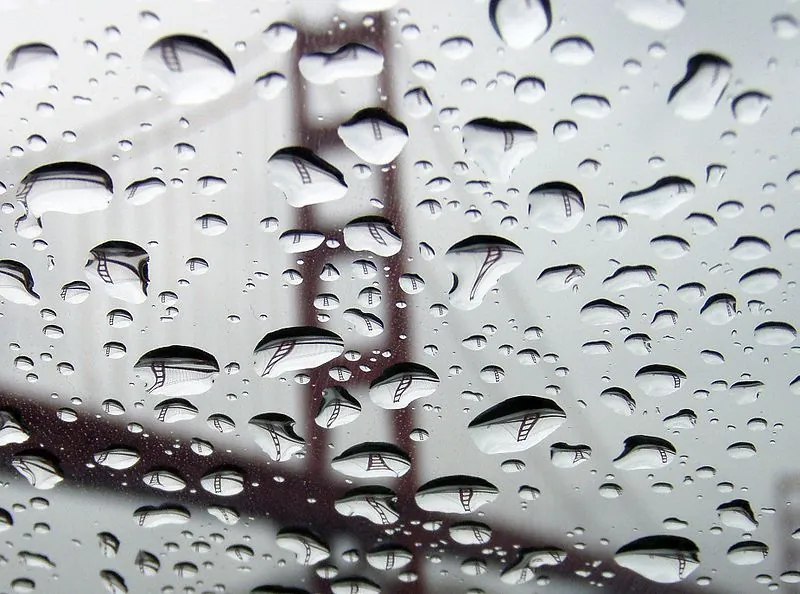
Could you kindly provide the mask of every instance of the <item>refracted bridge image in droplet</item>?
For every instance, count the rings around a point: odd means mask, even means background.
[[[193,36],[183,35],[174,35],[162,39],[153,44],[146,52],[143,59],[143,69],[157,79],[171,101],[178,105],[194,105],[216,100],[229,92],[235,84],[235,70],[229,57],[210,41]]]
[[[339,126],[337,132],[343,143],[361,159],[370,164],[382,165],[390,163],[396,159],[407,143],[409,135],[406,126],[383,110],[378,108],[369,108],[358,112],[349,120]]]
[[[648,579],[660,583],[673,583],[681,581],[690,575],[699,565],[699,549],[690,539],[668,535],[666,536],[651,536],[638,539],[627,544],[619,549],[614,556],[616,563],[639,574]]]
[[[388,368],[370,385],[369,396],[373,403],[383,408],[391,410],[404,408],[415,400],[429,396],[435,392],[439,384],[439,377],[429,368],[419,364],[409,362],[394,364]]]
[[[700,310],[700,318],[712,325],[724,325],[736,318],[736,301],[735,297],[729,294],[717,294],[708,298]]]
[[[490,482],[478,477],[462,475],[453,475],[432,480],[422,485],[417,491],[415,498],[416,503],[421,509],[432,512],[464,514],[473,512],[496,499],[499,493],[498,488]]]
[[[367,442],[350,447],[331,460],[331,468],[347,476],[358,478],[396,478],[404,475],[411,468],[411,460],[405,452],[393,444],[378,442]]]
[[[583,306],[580,311],[580,320],[584,323],[597,326],[618,324],[623,322],[629,318],[630,314],[630,310],[624,306],[605,299],[599,299],[590,302]]]
[[[542,441],[560,427],[566,420],[566,413],[554,401],[536,396],[523,395],[509,398],[478,415],[468,426],[468,433],[480,450],[488,454],[512,453],[525,450]]]
[[[109,175],[102,169],[91,164],[75,162],[60,162],[43,166],[33,170],[24,177],[17,188],[16,199],[25,207],[28,214],[36,219],[41,218],[46,212],[56,212],[75,215],[104,210],[109,206],[113,196],[113,184]]]
[[[647,287],[655,283],[657,273],[656,269],[648,265],[639,265],[635,266],[623,266],[619,268],[612,274],[603,280],[602,286],[607,291],[620,293],[630,289]]]
[[[257,373],[262,377],[274,378],[288,372],[319,367],[341,355],[344,350],[344,343],[341,337],[331,331],[312,327],[289,327],[268,334],[259,342],[254,351],[254,366]]]
[[[282,462],[289,460],[297,453],[303,450],[306,441],[294,431],[295,420],[286,415],[278,413],[266,413],[252,417],[248,423],[248,427],[257,444],[273,461]]]
[[[534,226],[553,233],[566,233],[576,228],[584,216],[585,206],[582,193],[574,186],[565,182],[551,182],[535,187],[528,195],[528,212],[531,222]]]
[[[368,251],[382,257],[390,257],[400,252],[402,245],[402,238],[397,234],[390,220],[376,216],[367,216],[355,219],[347,223],[343,230],[343,237],[345,245],[353,251]]]
[[[667,465],[673,460],[676,454],[675,447],[668,441],[657,437],[637,435],[625,439],[623,451],[613,462],[615,468],[623,470],[634,470],[657,469]]]
[[[658,364],[643,367],[637,371],[635,378],[637,384],[643,393],[649,396],[665,396],[674,393],[682,387],[687,377],[685,373],[679,369],[671,366]]]
[[[334,386],[323,389],[319,410],[314,420],[318,426],[329,429],[347,424],[356,420],[361,413],[361,403],[340,386]]]
[[[504,584],[515,585],[527,583],[535,578],[539,567],[559,565],[566,560],[567,555],[566,551],[556,548],[547,548],[545,549],[524,549],[520,551],[515,561],[505,568],[500,575],[500,579]]]
[[[127,202],[135,206],[140,206],[150,202],[167,191],[166,183],[162,180],[156,177],[151,177],[139,180],[133,182],[126,187],[125,192]]]
[[[20,452],[14,455],[11,460],[11,466],[29,482],[32,487],[41,490],[48,490],[53,488],[64,480],[63,475],[59,467],[56,459],[48,453],[36,450]]]
[[[676,84],[669,93],[668,102],[675,114],[684,119],[692,121],[705,119],[710,116],[721,98],[732,76],[732,66],[727,60],[712,54],[697,54],[690,58],[687,63],[686,73],[683,79]]]
[[[727,550],[727,557],[730,562],[736,565],[755,565],[765,561],[769,553],[769,548],[765,543],[751,540],[747,540],[736,543]]]
[[[349,43],[330,53],[322,52],[309,53],[301,57],[298,63],[299,71],[305,79],[313,84],[326,85],[342,80],[374,76],[382,72],[384,63],[383,54],[365,45],[354,43]]]
[[[489,7],[489,14],[491,23],[498,36],[510,47],[516,49],[524,49],[542,37],[550,28],[552,16],[549,0],[491,0]]]
[[[289,205],[296,208],[338,200],[346,194],[348,187],[341,172],[335,167],[306,148],[300,147],[287,147],[276,152],[268,159],[267,172],[268,180],[282,192]]]
[[[31,272],[29,268],[20,262],[12,260],[0,260],[0,297],[4,298],[13,303],[24,305],[35,305],[39,303],[40,297],[34,290],[34,280]]]
[[[759,524],[748,501],[741,499],[738,499],[718,505],[717,512],[721,522],[726,526],[748,532],[755,530]]]
[[[508,182],[515,170],[525,158],[537,149],[537,133],[531,128],[516,122],[494,120],[487,117],[469,121],[462,129],[463,145],[466,157],[476,163],[490,182]]]
[[[280,548],[288,551],[294,553],[297,563],[304,566],[310,566],[315,565],[329,558],[330,556],[330,549],[320,538],[308,530],[290,528],[280,530],[276,538],[275,542]]]
[[[537,286],[550,292],[555,292],[562,291],[575,286],[578,281],[585,276],[585,269],[576,263],[548,268],[542,271],[538,277],[536,282]]]
[[[388,488],[377,486],[367,486],[350,490],[335,502],[334,506],[336,511],[343,516],[357,516],[362,517],[375,524],[382,525],[391,525],[398,521],[399,514],[395,506],[396,498],[395,492]]]
[[[450,301],[453,306],[463,310],[471,310],[479,307],[488,293],[498,282],[501,277],[515,269],[522,263],[524,256],[522,249],[512,242],[496,236],[476,235],[454,244],[445,254],[445,262],[453,274],[454,284],[450,291]]]
[[[180,396],[190,396],[204,393],[210,390],[219,372],[219,364],[213,355],[195,347],[176,345],[171,345],[152,350],[142,356],[134,366],[137,376],[145,378],[145,386],[148,393],[155,396],[175,397]]]
[[[620,205],[624,214],[640,214],[648,217],[652,220],[659,220],[693,198],[695,194],[695,185],[687,179],[679,177],[664,177],[648,188],[627,193],[620,200]]]
[[[126,241],[108,241],[93,248],[84,269],[86,276],[92,284],[99,285],[111,297],[133,304],[143,303],[147,298],[147,290],[149,282],[148,270],[149,254],[143,249],[137,245]]]

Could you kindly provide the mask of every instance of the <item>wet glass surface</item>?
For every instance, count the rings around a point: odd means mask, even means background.
[[[798,4],[785,1],[613,0],[342,0],[124,3],[0,0],[2,166],[0,191],[0,592],[222,593],[485,592],[796,592],[800,581],[800,479],[796,466],[799,382],[795,269],[800,242],[800,124],[797,107],[800,36]]]

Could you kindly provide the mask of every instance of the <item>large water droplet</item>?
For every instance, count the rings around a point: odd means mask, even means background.
[[[349,448],[330,462],[333,469],[347,476],[358,478],[393,478],[402,476],[411,468],[411,461],[407,454],[393,444],[373,442],[366,442]]]
[[[551,23],[551,10],[549,0],[491,0],[489,8],[489,14],[491,22],[497,34],[506,44],[515,49],[524,49],[539,39],[549,30]]]
[[[336,427],[347,424],[355,420],[361,414],[361,406],[359,402],[345,390],[337,386],[323,389],[322,398],[319,410],[315,418],[315,422],[321,427],[330,429]]]
[[[289,460],[297,453],[303,450],[305,446],[305,440],[294,432],[295,420],[288,416],[278,413],[265,413],[251,418],[247,425],[254,436],[257,444],[273,461],[282,462]]]
[[[400,518],[395,506],[396,497],[395,492],[387,488],[375,486],[355,488],[349,491],[342,497],[336,500],[334,506],[337,512],[344,516],[359,516],[379,525],[392,525]]]
[[[721,504],[717,508],[717,512],[722,523],[727,526],[747,532],[755,530],[758,526],[754,513],[748,501],[740,499]]]
[[[497,283],[502,276],[510,272],[520,265],[524,258],[523,251],[515,244],[500,237],[479,235],[467,238],[450,247],[445,256],[446,264],[453,274],[454,282],[449,294],[451,304],[462,310],[471,310],[480,306],[484,298]]]
[[[556,41],[551,47],[550,53],[554,60],[560,64],[574,66],[580,66],[588,64],[594,57],[594,49],[591,43],[587,40],[581,37],[567,37]]]
[[[477,164],[490,182],[508,182],[514,171],[526,157],[535,151],[537,146],[537,133],[532,129],[516,122],[507,122],[484,118],[469,121],[462,129],[462,136],[465,155]]]
[[[583,197],[580,191],[570,184],[562,182],[553,182],[539,185],[531,191],[528,196],[529,206],[528,211],[532,224],[537,227],[553,233],[566,233],[577,227],[583,217],[585,209]]]
[[[26,305],[36,305],[39,301],[40,297],[34,290],[34,280],[31,272],[29,268],[20,262],[12,260],[0,260],[0,297],[17,304]]]
[[[677,26],[682,22],[686,11],[683,0],[615,0],[615,6],[632,22],[659,31],[669,30]]]
[[[630,310],[626,307],[605,299],[597,299],[583,306],[580,311],[580,320],[584,323],[597,326],[618,324],[624,322],[630,315]]]
[[[669,464],[675,458],[676,450],[671,443],[661,438],[641,435],[637,435],[625,439],[623,451],[613,462],[615,468],[626,470],[649,470],[661,468]]]
[[[146,204],[163,194],[167,192],[166,184],[161,179],[154,177],[144,179],[135,181],[128,185],[125,190],[126,194],[126,201],[131,204],[137,206]]]
[[[256,372],[262,377],[277,377],[288,372],[316,368],[334,359],[344,352],[344,341],[336,334],[326,330],[310,327],[292,327],[282,329],[268,334],[259,342],[254,351],[254,364]]]
[[[559,428],[566,420],[566,414],[563,409],[551,400],[535,396],[519,396],[509,398],[478,415],[468,426],[468,433],[477,446],[482,452],[492,454],[520,452],[532,447],[543,440]]]
[[[737,121],[744,124],[754,124],[760,121],[769,108],[772,102],[772,98],[768,95],[757,91],[751,91],[742,94],[735,98],[732,105],[733,114]]]
[[[484,505],[492,502],[497,498],[499,491],[496,486],[482,478],[462,475],[455,475],[438,478],[426,483],[419,488],[415,496],[415,500],[418,506],[425,511],[462,514],[472,513]]]
[[[148,269],[149,255],[145,250],[133,243],[122,241],[110,241],[99,245],[92,249],[84,270],[87,277],[93,283],[102,287],[109,296],[134,304],[143,303],[147,298],[147,290],[149,282]]]
[[[387,368],[379,378],[372,382],[369,389],[369,397],[376,405],[386,409],[397,409],[404,408],[417,399],[429,396],[435,392],[439,383],[439,378],[432,370],[422,365],[411,363],[399,363]]]
[[[700,317],[709,324],[716,325],[724,325],[736,318],[736,298],[729,294],[718,294],[708,298],[700,311]]]
[[[783,322],[766,322],[757,326],[754,331],[754,337],[757,343],[766,346],[785,346],[790,344],[795,341],[797,334],[795,328],[790,324]]]
[[[337,133],[346,146],[365,162],[379,165],[388,164],[396,159],[405,146],[408,140],[408,131],[406,126],[381,109],[371,108],[359,112],[349,120],[338,127]]]
[[[47,490],[51,489],[64,480],[63,476],[56,460],[50,455],[37,452],[31,451],[29,452],[21,452],[14,455],[11,460],[12,467],[28,481],[32,487],[42,490]]]
[[[152,45],[144,54],[144,69],[156,78],[173,103],[180,105],[195,105],[215,100],[226,94],[233,88],[235,81],[235,72],[232,62],[226,54],[211,42],[197,37],[182,35],[176,35],[161,39]]]
[[[16,198],[25,205],[30,215],[38,219],[47,212],[56,212],[68,214],[81,214],[103,210],[107,208],[113,197],[113,185],[110,176],[100,168],[86,163],[70,162],[59,162],[34,169],[23,178],[17,189]]]
[[[668,97],[668,101],[676,115],[688,120],[700,120],[710,116],[725,90],[732,76],[732,67],[730,63],[718,56],[710,54],[697,54],[688,60],[685,77],[673,87]]]
[[[649,396],[663,396],[671,394],[681,388],[686,380],[686,376],[684,372],[672,366],[656,364],[643,367],[637,371],[635,378],[638,385],[642,392]]]
[[[134,366],[137,376],[145,378],[147,393],[157,396],[190,396],[204,393],[210,390],[219,371],[219,365],[214,356],[200,349],[178,345],[171,345],[150,351],[141,357]]]
[[[307,54],[301,57],[298,63],[299,70],[305,79],[314,84],[327,85],[341,80],[374,76],[383,71],[384,58],[379,52],[362,44],[350,43],[330,53],[320,52]]]
[[[279,150],[268,159],[268,180],[281,191],[289,204],[297,208],[337,200],[346,194],[348,187],[341,172],[332,165],[307,149],[299,147],[290,147]]]
[[[585,276],[585,270],[580,265],[574,264],[559,266],[545,269],[539,276],[536,282],[537,286],[545,290],[552,292],[562,291],[574,286],[576,282]]]
[[[602,281],[603,287],[605,290],[617,293],[621,293],[630,289],[647,287],[655,283],[657,270],[651,266],[645,265],[637,266],[624,266],[619,268],[611,275]]]
[[[353,251],[368,251],[383,257],[389,257],[398,253],[402,247],[402,239],[395,231],[390,221],[384,218],[375,216],[368,216],[352,220],[344,227],[343,234],[345,245]]]
[[[16,87],[27,90],[33,90],[45,88],[50,84],[54,71],[58,68],[59,57],[56,51],[48,45],[41,43],[32,43],[19,46],[12,50],[8,56],[5,66],[9,76],[9,82]]]
[[[616,552],[614,559],[618,564],[658,583],[673,583],[681,581],[690,575],[699,565],[698,548],[693,542],[685,538],[673,536],[653,536],[638,539],[622,547]]]
[[[160,507],[150,506],[139,507],[134,513],[133,516],[134,523],[141,527],[148,528],[154,528],[166,525],[179,525],[187,523],[190,519],[191,515],[189,511],[181,506],[171,505],[165,505]]]
[[[733,545],[728,549],[727,554],[728,560],[735,565],[753,565],[761,563],[767,558],[769,551],[768,546],[762,542],[752,541],[743,541]]]
[[[692,199],[695,194],[695,185],[687,179],[676,177],[667,177],[660,180],[651,186],[647,188],[625,194],[620,200],[620,205],[625,213],[641,214],[647,216],[652,220],[658,220]]]
[[[283,529],[278,534],[276,538],[275,543],[281,548],[295,554],[297,563],[304,566],[316,565],[330,557],[330,548],[316,536],[307,530],[299,529]]]

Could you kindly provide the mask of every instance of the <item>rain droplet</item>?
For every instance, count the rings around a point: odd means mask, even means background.
[[[34,280],[31,272],[29,268],[20,262],[12,260],[0,260],[0,297],[4,298],[13,303],[24,305],[36,305],[39,301],[40,297],[34,290]]]
[[[219,372],[219,365],[214,356],[198,348],[179,345],[171,345],[152,350],[142,356],[134,366],[137,376],[145,378],[147,393],[157,396],[189,396],[201,394],[210,390]]]
[[[622,12],[633,23],[644,26],[657,31],[665,31],[676,27],[682,22],[686,11],[683,0],[615,0],[615,7]]]
[[[698,548],[693,542],[685,538],[673,536],[652,536],[638,539],[620,548],[613,557],[616,563],[641,575],[650,580],[660,583],[673,583],[681,581],[690,575],[699,565]]]
[[[750,125],[759,122],[771,105],[772,99],[770,96],[757,91],[751,91],[742,94],[735,98],[732,105],[733,114],[736,120],[741,123]]]
[[[147,298],[147,290],[149,282],[148,271],[149,256],[147,252],[133,243],[120,241],[110,241],[99,245],[92,249],[88,260],[84,268],[87,278],[94,283],[102,287],[109,296],[134,304],[143,303]]]
[[[295,420],[288,416],[278,413],[265,413],[251,418],[247,425],[254,436],[257,444],[273,461],[282,462],[289,460],[297,453],[303,450],[305,442],[294,430]]]
[[[620,205],[625,213],[640,214],[648,217],[652,220],[659,220],[693,198],[695,193],[695,185],[687,179],[676,177],[667,177],[660,180],[651,186],[642,190],[627,193],[620,200]]]
[[[187,35],[176,35],[161,39],[152,45],[144,55],[144,69],[156,78],[173,103],[180,105],[195,105],[215,100],[226,94],[233,88],[235,81],[235,70],[229,57],[210,41]]]
[[[411,468],[411,461],[407,454],[391,443],[367,442],[349,448],[330,462],[333,469],[347,476],[358,478],[396,478],[404,475]]]
[[[398,363],[385,370],[383,374],[370,385],[369,396],[374,403],[382,408],[389,409],[397,409],[404,408],[415,400],[429,396],[435,392],[439,383],[439,378],[430,368],[414,363]]]
[[[676,454],[674,446],[666,440],[657,437],[637,435],[625,439],[623,451],[613,462],[615,468],[623,470],[648,470],[657,469],[670,464]]]
[[[510,272],[520,265],[524,257],[522,250],[515,244],[499,237],[478,235],[470,237],[451,246],[445,256],[446,264],[453,274],[454,283],[450,291],[450,303],[461,310],[471,310],[480,306],[484,298],[497,283],[502,276]]]
[[[688,60],[685,77],[673,87],[669,95],[668,102],[678,116],[688,120],[699,120],[704,119],[711,115],[723,94],[732,76],[732,67],[730,63],[718,56],[710,54],[696,54]]]
[[[495,485],[481,478],[461,475],[454,475],[435,479],[424,484],[418,489],[414,499],[421,509],[432,512],[464,514],[473,512],[497,498],[499,491]]]
[[[761,563],[767,558],[769,551],[768,546],[762,542],[752,541],[743,541],[733,545],[728,549],[727,554],[728,560],[735,565],[755,565]]]
[[[389,257],[398,253],[402,247],[402,240],[393,227],[390,221],[382,217],[368,216],[355,219],[346,224],[342,233],[346,247],[354,251],[368,251],[383,257]]]
[[[507,183],[515,170],[525,158],[537,149],[537,133],[532,129],[516,122],[501,121],[485,118],[469,121],[462,129],[462,139],[466,157],[475,162],[487,177],[488,181]]]
[[[320,52],[306,54],[301,57],[298,63],[299,70],[303,77],[312,84],[327,85],[341,80],[375,76],[383,71],[384,59],[380,52],[361,44],[349,43],[330,53]]]
[[[587,40],[581,37],[567,37],[556,41],[551,47],[550,53],[554,60],[558,63],[563,65],[578,66],[586,65],[594,59],[594,49],[591,43]]]
[[[551,400],[535,396],[517,396],[505,400],[475,417],[468,427],[468,432],[473,441],[481,451],[488,454],[511,453],[527,450],[543,440],[559,428],[566,420],[566,412]]]
[[[43,89],[51,83],[54,72],[58,67],[59,57],[56,51],[48,45],[41,43],[33,43],[19,46],[12,50],[7,58],[5,66],[9,76],[9,82],[16,87],[27,90]]]
[[[283,148],[273,154],[268,161],[268,180],[281,191],[289,204],[296,208],[338,200],[346,194],[348,187],[341,172],[309,150],[298,147]]]
[[[274,378],[288,372],[316,368],[334,359],[344,352],[344,341],[336,334],[326,330],[310,327],[291,327],[269,333],[259,342],[254,351],[254,364],[256,372],[262,377]]]
[[[516,49],[524,49],[542,37],[550,28],[552,16],[549,0],[491,0],[489,8],[489,14],[492,25],[498,36],[510,47]]]

